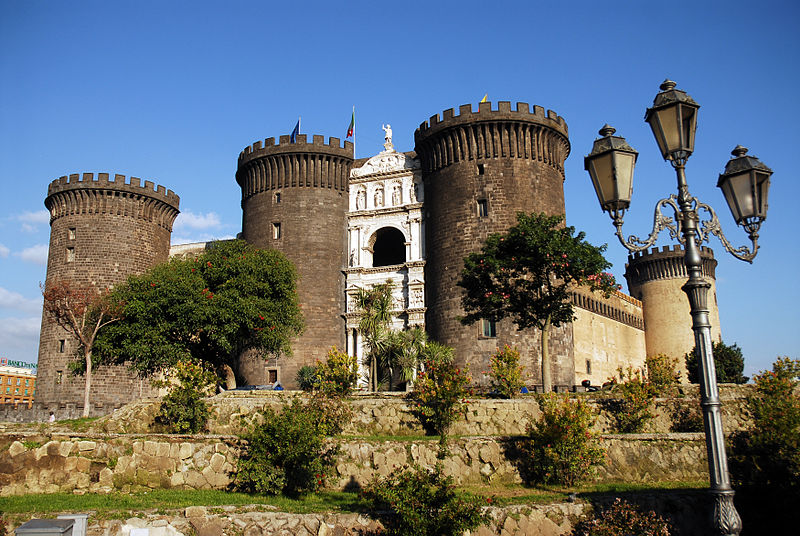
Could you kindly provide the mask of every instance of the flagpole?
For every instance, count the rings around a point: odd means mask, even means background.
[[[354,104],[352,109],[353,117],[353,140],[354,156],[354,160],[356,157],[356,130],[355,123]]]

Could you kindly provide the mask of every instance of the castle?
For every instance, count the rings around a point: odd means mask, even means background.
[[[508,344],[519,347],[531,387],[541,383],[540,340],[536,330],[519,331],[509,320],[464,326],[457,319],[462,313],[457,282],[466,255],[479,249],[489,234],[509,229],[519,211],[564,215],[564,162],[571,150],[565,119],[536,105],[482,102],[432,116],[415,130],[415,151],[396,152],[388,126],[384,151],[370,158],[354,159],[352,142],[315,135],[282,136],[255,142],[239,153],[236,180],[242,192],[242,239],[258,247],[279,249],[296,264],[300,277],[298,293],[308,327],[293,343],[293,356],[266,360],[260,355],[243,354],[235,370],[241,381],[255,385],[277,381],[292,389],[298,368],[323,358],[332,345],[363,358],[364,351],[353,301],[357,290],[390,280],[394,283],[394,328],[423,326],[431,338],[454,348],[458,364],[469,367],[475,383],[485,384],[489,356],[499,345]],[[171,229],[179,207],[179,198],[172,191],[131,176],[83,173],[62,177],[50,183],[45,204],[51,215],[51,236],[46,281],[66,280],[106,288],[169,258]],[[680,288],[686,278],[680,248],[631,255],[625,276],[632,296],[619,292],[608,298],[579,289],[572,294],[577,316],[572,324],[552,330],[550,341],[554,385],[567,390],[587,379],[599,385],[623,365],[641,366],[646,355],[664,352],[678,357],[694,346],[688,303]],[[76,347],[65,331],[43,317],[40,342],[37,403],[49,407],[81,404],[83,381],[68,374],[68,363]],[[122,367],[101,367],[93,377],[93,415],[152,393],[149,385]],[[704,275],[714,284],[714,253],[704,248]],[[204,244],[171,246],[173,255],[202,250]],[[718,313],[712,299],[712,322],[719,338]]]

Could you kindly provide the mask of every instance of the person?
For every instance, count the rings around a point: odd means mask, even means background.
[[[55,420],[54,412],[52,411],[50,411],[49,414],[49,419],[48,419],[50,423],[55,422],[56,418]]]

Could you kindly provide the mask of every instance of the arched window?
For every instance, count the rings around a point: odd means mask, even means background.
[[[377,267],[401,264],[405,263],[406,257],[405,237],[402,232],[397,229],[390,227],[386,227],[378,230],[375,234],[375,241],[373,247],[373,267]]]

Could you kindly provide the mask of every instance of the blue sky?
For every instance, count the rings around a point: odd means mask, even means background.
[[[288,133],[302,115],[302,133],[344,137],[353,105],[356,109],[356,157],[367,157],[382,150],[382,123],[392,123],[397,150],[413,150],[413,130],[430,116],[489,95],[489,101],[523,101],[557,111],[569,124],[572,152],[567,161],[565,189],[568,223],[585,231],[592,243],[607,243],[614,274],[621,280],[627,253],[615,239],[609,217],[601,212],[582,164],[600,127],[608,121],[640,153],[625,234],[648,235],[655,201],[676,191],[673,171],[661,158],[643,115],[665,78],[671,78],[701,104],[695,152],[686,169],[692,193],[716,208],[727,236],[736,246],[746,242],[746,234],[735,226],[715,183],[734,146],[742,144],[774,170],[769,216],[761,231],[761,249],[753,266],[734,259],[715,241],[718,293],[723,339],[744,348],[747,375],[769,367],[777,355],[800,357],[800,286],[797,282],[800,253],[794,228],[800,197],[797,175],[800,8],[793,1],[643,2],[305,2],[295,4],[263,2],[57,2],[0,0],[0,356],[35,363],[41,314],[39,282],[44,280],[49,227],[43,203],[49,181],[69,173],[105,172],[136,176],[165,185],[181,196],[181,212],[173,233],[173,243],[235,236],[241,226],[240,192],[234,178],[238,153],[252,141]]]

